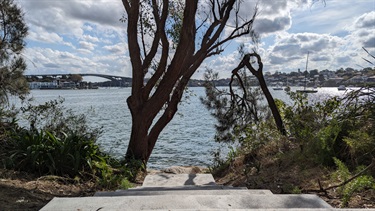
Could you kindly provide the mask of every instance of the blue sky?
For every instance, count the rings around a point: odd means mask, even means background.
[[[296,71],[300,68],[304,69],[307,51],[310,51],[309,69],[326,69],[335,70],[341,68],[351,67],[357,69],[370,66],[361,57],[368,58],[362,47],[366,47],[370,52],[375,54],[375,0],[326,0],[326,6],[320,1],[313,3],[309,0],[259,0],[260,13],[256,20],[254,28],[261,36],[261,42],[258,46],[258,51],[261,55],[265,64],[264,71],[274,72],[278,71],[285,72]],[[124,15],[124,10],[121,0],[16,0],[25,13],[25,18],[30,31],[27,40],[27,46],[24,52],[28,65],[27,74],[80,73],[97,73],[131,77],[131,71],[126,34],[126,25],[118,20]],[[192,78],[201,78],[207,66],[219,72],[221,77],[228,77],[231,71],[238,63],[240,59],[236,50],[240,43],[244,43],[250,51],[253,47],[249,38],[241,38],[226,45],[225,52],[206,61]],[[253,0],[244,0],[241,12],[242,17],[250,16],[257,1]]]

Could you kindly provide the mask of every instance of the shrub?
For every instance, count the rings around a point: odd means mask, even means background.
[[[338,189],[342,196],[342,207],[346,207],[351,198],[354,193],[359,192],[365,189],[374,189],[375,191],[375,182],[374,178],[370,175],[360,175]],[[343,162],[336,158],[334,158],[334,161],[336,165],[337,169],[332,175],[333,180],[344,182],[354,176]],[[357,173],[363,170],[363,166],[358,166],[355,172],[356,173]]]
[[[77,179],[88,180],[94,179],[102,188],[129,187],[129,183],[126,179],[131,177],[131,173],[125,168],[125,164],[112,158],[101,152],[99,147],[96,143],[97,138],[100,134],[100,129],[92,128],[87,125],[85,115],[76,115],[71,110],[67,110],[62,104],[64,100],[60,99],[47,102],[43,104],[34,106],[29,103],[25,106],[21,108],[22,115],[28,123],[29,128],[21,127],[15,118],[16,114],[6,116],[10,112],[1,112],[2,125],[9,125],[1,128],[4,132],[0,140],[0,157],[3,167],[18,170],[29,172],[40,176],[49,174]]]
[[[13,135],[7,143],[8,145],[7,153],[9,156],[5,157],[4,162],[7,168],[9,168],[36,173],[39,175],[51,174],[56,175],[66,175],[73,177],[87,171],[91,170],[93,160],[105,160],[105,156],[100,152],[98,147],[94,142],[94,141],[83,136],[79,136],[75,134],[65,134],[63,139],[57,137],[47,131],[34,131],[22,130]]]
[[[286,127],[291,136],[293,136],[301,148],[301,152],[307,157],[311,158],[318,163],[330,166],[334,166],[333,156],[342,160],[353,169],[359,165],[368,165],[375,154],[375,124],[373,116],[375,115],[374,97],[368,97],[370,92],[366,91],[366,96],[364,99],[363,90],[349,93],[343,98],[334,97],[318,103],[313,104],[309,104],[305,95],[294,93],[289,94],[294,102],[292,106],[281,106],[280,108],[284,117]]]

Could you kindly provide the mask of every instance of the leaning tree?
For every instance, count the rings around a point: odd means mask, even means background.
[[[272,113],[275,122],[278,129],[281,134],[286,135],[286,131],[281,116],[279,112],[276,104],[269,90],[263,75],[263,64],[261,58],[259,54],[255,52],[251,53],[245,54],[243,58],[239,64],[236,68],[232,70],[232,75],[230,83],[230,90],[232,98],[232,101],[234,101],[238,104],[244,105],[248,103],[248,99],[246,99],[247,95],[247,91],[242,79],[238,71],[246,67],[257,79],[260,87],[268,103],[268,105]],[[244,93],[242,96],[237,96],[239,95],[234,94],[232,86],[235,78],[239,81],[239,84],[242,89]]]
[[[179,103],[190,78],[197,70],[205,59],[223,52],[224,45],[233,40],[245,36],[253,36],[252,26],[257,13],[256,6],[253,12],[249,12],[247,17],[240,16],[241,0],[209,0],[205,1],[191,0],[180,1],[168,0],[122,0],[126,11],[127,33],[129,53],[132,67],[132,90],[127,102],[132,118],[132,126],[130,139],[126,156],[127,160],[136,159],[146,164],[161,132],[172,119],[177,111]]]
[[[27,81],[23,75],[23,73],[26,68],[25,62],[21,56],[21,53],[25,45],[24,38],[26,37],[28,29],[24,21],[23,14],[20,8],[15,4],[13,0],[0,0],[0,104],[7,103],[8,101],[8,94],[21,96],[27,93],[28,91]]]

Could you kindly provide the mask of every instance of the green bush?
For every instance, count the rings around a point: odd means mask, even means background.
[[[370,175],[363,174],[365,175],[360,175],[352,180],[346,184],[340,187],[338,191],[342,196],[342,207],[346,207],[351,198],[354,193],[359,192],[365,189],[374,189],[375,191],[375,182],[374,178]],[[336,165],[337,169],[332,175],[332,179],[334,179],[334,181],[338,181],[343,182],[347,181],[352,177],[354,176],[343,162],[336,158],[334,158],[334,161]],[[364,166],[359,166],[354,173],[357,173],[363,170]]]
[[[99,146],[95,143],[100,133],[100,129],[90,128],[87,124],[85,115],[76,115],[71,110],[67,110],[62,104],[64,100],[60,99],[44,103],[36,106],[29,104],[21,108],[22,113],[18,115],[24,117],[30,127],[21,127],[16,120],[16,113],[11,113],[12,115],[4,115],[11,114],[4,108],[1,112],[1,123],[0,128],[3,132],[0,138],[0,158],[2,166],[5,168],[29,172],[39,176],[52,175],[74,178],[76,180],[94,180],[101,188],[118,188],[116,187],[128,188],[130,184],[127,179],[131,177],[131,173],[127,169],[125,163],[116,160],[101,152]]]
[[[294,103],[290,106],[282,105],[279,107],[284,118],[286,127],[291,136],[295,138],[296,142],[300,145],[301,151],[305,156],[314,160],[318,163],[330,166],[334,166],[333,156],[343,161],[353,169],[359,165],[367,165],[371,163],[372,157],[375,157],[375,125],[374,116],[375,112],[374,99],[374,89],[371,89],[366,92],[366,97],[363,97],[363,90],[352,92],[342,98],[334,97],[318,103],[313,104],[309,104],[306,95],[291,92],[290,96]]]
[[[40,175],[50,174],[55,175],[66,175],[73,177],[83,172],[88,171],[92,168],[92,160],[102,160],[106,158],[100,152],[97,145],[95,145],[93,140],[87,139],[86,137],[78,136],[74,134],[67,135],[66,133],[63,139],[58,138],[48,131],[31,131],[23,130],[16,134],[14,134],[8,142],[8,157],[5,157],[4,162],[7,168],[9,168],[36,173]]]

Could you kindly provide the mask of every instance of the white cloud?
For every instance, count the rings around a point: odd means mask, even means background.
[[[88,42],[96,42],[94,43],[100,42],[100,39],[97,37],[96,37],[89,35],[84,35],[83,34],[82,39]]]
[[[291,24],[291,18],[290,16],[286,16],[284,17],[277,17],[272,19],[264,18],[260,18],[256,19],[256,21],[254,25],[254,30],[258,33],[262,35],[264,34],[277,32],[280,31],[284,31],[290,28]]]
[[[367,47],[373,54],[375,50],[375,13],[368,0],[347,1],[337,0],[326,1],[326,6],[320,3],[312,4],[312,0],[244,0],[240,12],[240,20],[252,18],[255,6],[259,1],[259,15],[256,20],[254,29],[261,35],[262,41],[258,50],[261,54],[267,71],[279,71],[294,70],[304,67],[307,51],[310,52],[311,69],[336,69],[340,67],[360,65],[366,66],[361,57],[365,56],[362,47]],[[48,72],[94,72],[130,76],[131,69],[126,40],[126,24],[119,21],[124,12],[122,3],[118,0],[18,0],[25,13],[26,21],[29,27],[28,45],[25,54],[37,67],[29,64],[29,73]],[[224,54],[208,59],[201,68],[197,75],[202,75],[205,65],[217,71],[228,70],[223,72],[222,77],[227,77],[232,69],[237,66],[240,59],[236,50],[239,43],[244,42],[249,50],[251,49],[249,36],[231,42],[224,46],[226,50]],[[208,10],[207,1],[200,1],[204,5],[200,8],[203,12]],[[234,18],[227,24],[233,26]],[[146,42],[150,44],[150,39],[146,36]],[[171,54],[175,52],[171,48]],[[199,14],[204,16],[204,12]]]
[[[371,50],[375,50],[375,11],[371,11],[373,12],[366,13],[358,17],[350,27],[351,35],[350,37],[356,45],[367,48],[371,48]]]
[[[118,43],[120,44],[112,45],[108,45],[103,47],[103,49],[104,49],[112,53],[117,54],[123,54],[128,49],[126,44],[122,43]]]
[[[96,45],[92,43],[84,41],[81,41],[79,42],[80,48],[87,50],[92,51],[94,50]]]
[[[63,42],[63,38],[56,33],[54,32],[48,32],[44,30],[40,27],[35,27],[34,30],[30,31],[29,34],[28,39],[30,39],[34,41],[37,41],[47,43],[61,43]]]

